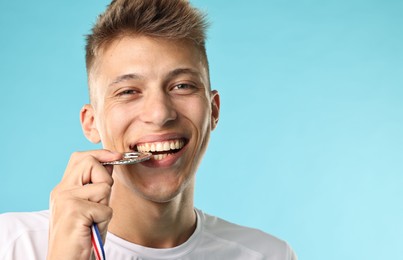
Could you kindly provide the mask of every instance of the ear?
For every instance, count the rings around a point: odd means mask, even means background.
[[[95,112],[93,106],[89,104],[87,104],[81,109],[80,114],[80,120],[83,132],[87,139],[93,143],[99,143],[101,139],[95,123]]]
[[[220,97],[218,91],[214,90],[211,93],[211,103],[212,107],[211,122],[211,130],[213,130],[215,129],[217,125],[219,120],[220,104]]]

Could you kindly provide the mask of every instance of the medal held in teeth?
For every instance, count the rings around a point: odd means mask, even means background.
[[[123,154],[123,159],[109,162],[102,162],[102,165],[123,165],[139,163],[147,160],[151,158],[152,154],[147,152],[128,152]]]

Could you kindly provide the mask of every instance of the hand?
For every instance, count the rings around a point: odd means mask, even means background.
[[[89,259],[92,251],[91,236],[91,225],[96,222],[104,241],[107,231],[107,227],[112,216],[112,209],[108,206],[113,180],[111,176],[113,168],[112,166],[104,166],[99,162],[117,160],[122,158],[121,154],[112,152],[107,150],[94,150],[96,151],[78,152],[72,154],[61,182],[55,187],[50,196],[50,223],[49,236],[48,259]]]

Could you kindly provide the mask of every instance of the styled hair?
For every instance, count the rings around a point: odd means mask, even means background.
[[[208,63],[205,45],[206,34],[206,30],[208,26],[205,15],[197,9],[191,6],[187,0],[113,0],[109,5],[104,13],[99,16],[96,23],[92,29],[91,34],[87,35],[86,54],[86,64],[88,76],[100,52],[106,49],[110,43],[121,37],[133,35],[143,35],[152,37],[176,40],[183,40],[192,42],[200,52],[205,61],[208,72]]]

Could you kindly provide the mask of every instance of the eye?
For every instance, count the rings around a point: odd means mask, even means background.
[[[191,85],[187,84],[179,84],[175,86],[174,85],[174,89],[188,89],[192,87]]]
[[[133,95],[138,94],[139,92],[133,89],[128,89],[121,91],[117,94],[118,96]]]
[[[190,94],[196,92],[198,88],[194,85],[185,83],[180,83],[182,84],[178,84],[173,87],[172,90],[173,91],[180,94]]]

